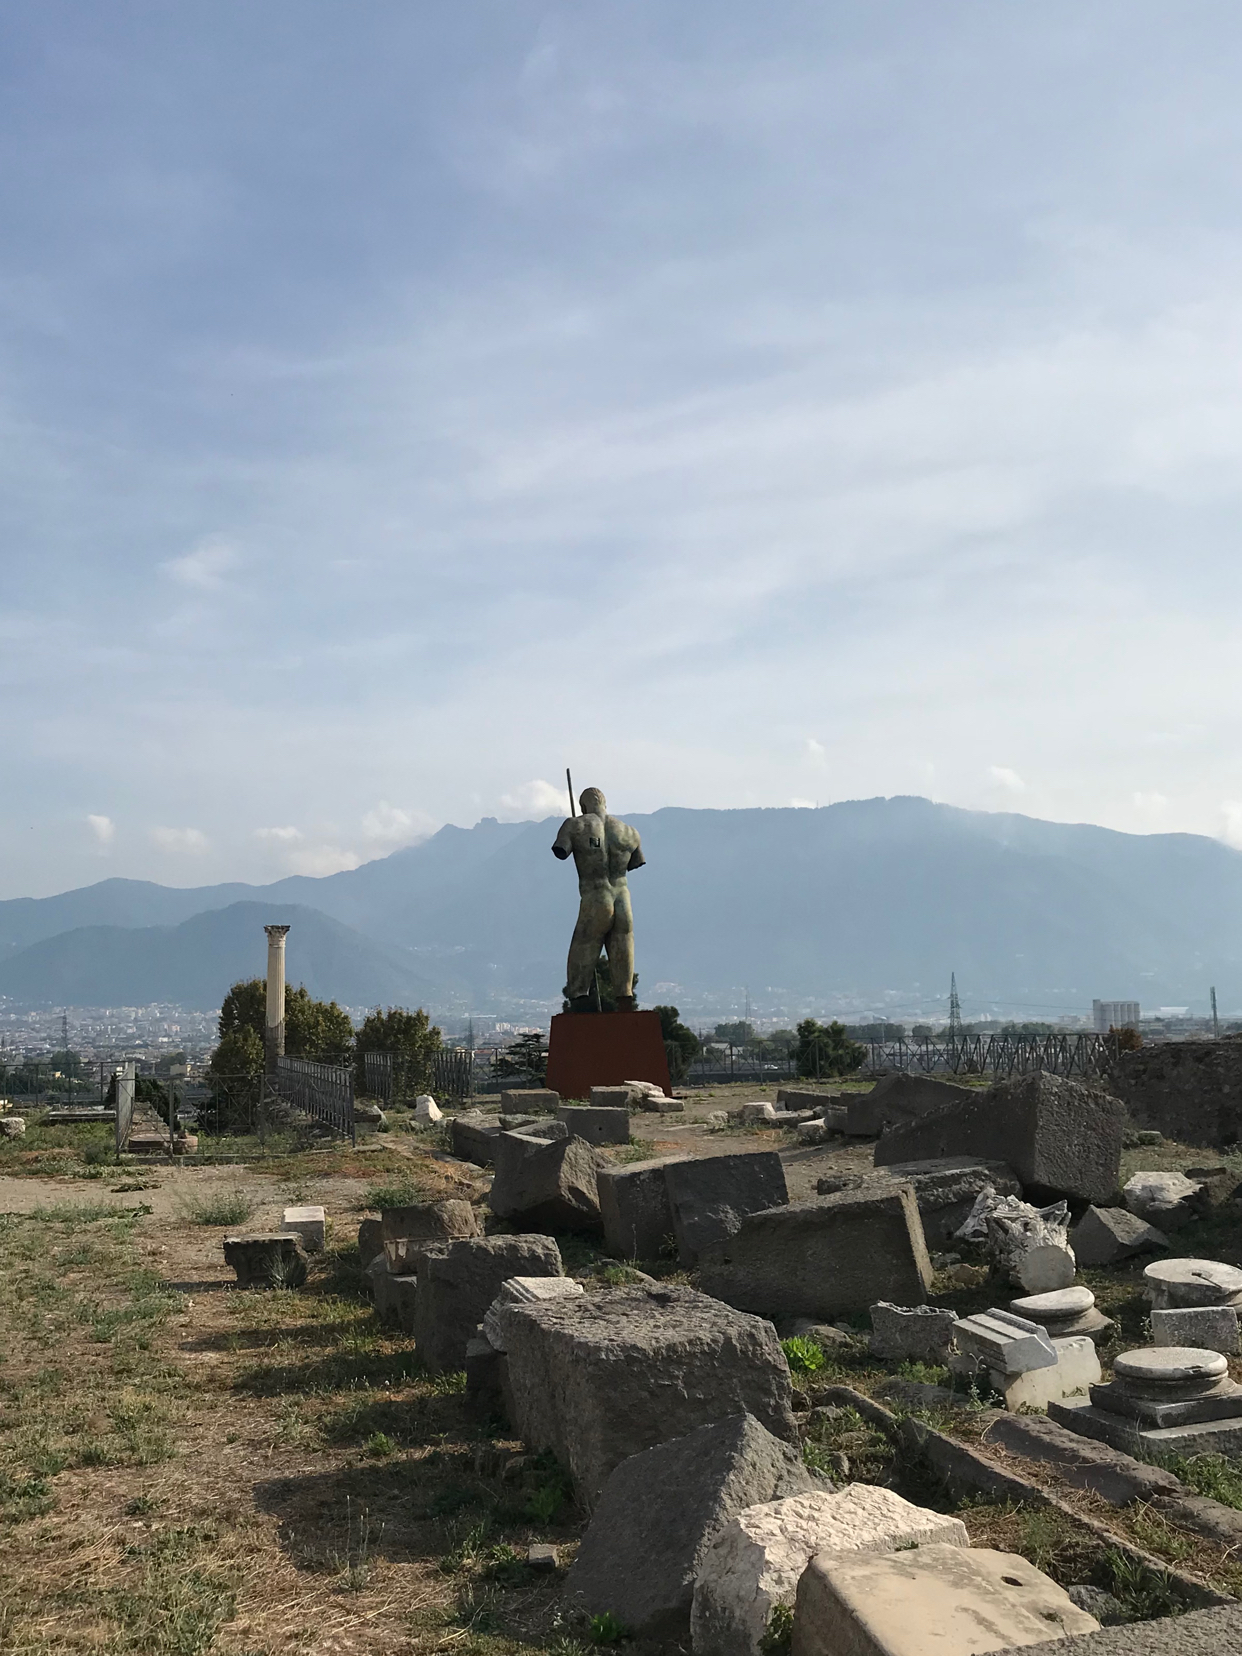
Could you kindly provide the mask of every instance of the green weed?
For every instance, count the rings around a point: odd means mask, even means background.
[[[792,1375],[798,1376],[814,1374],[825,1365],[825,1355],[821,1347],[813,1340],[806,1336],[795,1336],[781,1341],[781,1347],[785,1355]]]
[[[229,1192],[212,1192],[182,1197],[179,1205],[186,1218],[197,1225],[226,1227],[241,1225],[250,1218],[255,1209],[256,1202],[243,1191],[236,1190]]]
[[[792,1644],[793,1622],[793,1610],[789,1605],[777,1604],[770,1613],[765,1631],[758,1643],[763,1656],[787,1656]]]
[[[604,1645],[615,1644],[630,1636],[627,1629],[612,1612],[604,1612],[591,1617],[588,1627],[588,1635],[591,1642],[596,1645]]]

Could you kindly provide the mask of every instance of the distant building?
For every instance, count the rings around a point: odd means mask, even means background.
[[[1138,1001],[1126,1000],[1104,1000],[1094,999],[1093,1004],[1093,1016],[1094,1028],[1097,1033],[1106,1034],[1110,1028],[1138,1028],[1140,1021],[1140,1007]]]

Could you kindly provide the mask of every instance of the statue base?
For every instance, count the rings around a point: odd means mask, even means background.
[[[659,1014],[652,1010],[604,1013],[563,1013],[552,1016],[546,1082],[564,1100],[589,1100],[591,1086],[619,1085],[630,1080],[652,1082],[668,1092],[671,1085]]]

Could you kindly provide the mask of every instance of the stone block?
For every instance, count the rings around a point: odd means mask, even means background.
[[[479,1117],[455,1117],[451,1120],[450,1129],[452,1153],[461,1159],[483,1166],[493,1165],[495,1153],[495,1142],[501,1131],[499,1123]]]
[[[487,1202],[496,1216],[513,1219],[532,1230],[567,1231],[598,1231],[602,1228],[597,1185],[598,1170],[607,1163],[597,1150],[582,1138],[573,1137],[545,1142],[515,1133],[503,1133],[496,1140],[495,1176]]]
[[[381,1210],[381,1228],[390,1271],[396,1274],[416,1271],[418,1254],[429,1243],[481,1235],[481,1229],[476,1212],[468,1202],[457,1198],[440,1202],[414,1204]]]
[[[1023,1557],[984,1548],[933,1545],[879,1555],[823,1553],[811,1560],[797,1587],[791,1656],[931,1656],[974,1656],[980,1652],[1007,1650],[1098,1630],[1099,1622],[1076,1606],[1065,1591]]]
[[[880,1078],[868,1094],[852,1096],[848,1101],[849,1121],[848,1130],[851,1136],[874,1137],[892,1128],[956,1104],[969,1103],[979,1096],[978,1090],[923,1075],[895,1072]]]
[[[364,1270],[376,1256],[384,1252],[382,1220],[374,1218],[366,1218],[360,1222],[358,1237],[358,1246],[360,1261]]]
[[[1161,1231],[1122,1208],[1105,1208],[1091,1205],[1070,1234],[1070,1243],[1078,1264],[1084,1267],[1107,1266],[1144,1251],[1153,1251],[1169,1247],[1168,1239]]]
[[[597,1186],[606,1250],[616,1258],[655,1260],[668,1248],[675,1247],[673,1218],[664,1169],[675,1156],[598,1169]]]
[[[594,1505],[610,1472],[628,1457],[698,1427],[745,1411],[778,1437],[796,1443],[788,1367],[771,1323],[743,1314],[688,1288],[664,1286],[622,1289],[577,1300],[507,1307],[501,1315],[515,1428],[533,1451],[551,1450],[572,1476],[579,1499],[588,1509]]]
[[[905,1162],[876,1169],[862,1181],[873,1182],[887,1177],[912,1186],[929,1247],[946,1247],[957,1230],[970,1214],[979,1196],[989,1187],[1000,1197],[1021,1197],[1021,1184],[1006,1163],[967,1157],[957,1157]]]
[[[1242,1454],[1242,1415],[1162,1427],[1145,1427],[1140,1422],[1074,1399],[1059,1402],[1053,1399],[1048,1405],[1049,1418],[1073,1431],[1134,1455],[1154,1460],[1170,1455],[1185,1456],[1215,1454],[1231,1457]]]
[[[1153,1309],[1151,1313],[1152,1338],[1155,1346],[1204,1349],[1228,1355],[1237,1355],[1239,1351],[1239,1321],[1237,1309],[1231,1305],[1171,1309]]]
[[[9,1139],[15,1139],[25,1134],[27,1124],[23,1117],[15,1115],[0,1116],[0,1136]]]
[[[298,1287],[305,1281],[307,1273],[307,1257],[297,1236],[285,1233],[270,1233],[250,1236],[224,1238],[223,1245],[225,1263],[234,1270],[238,1286],[255,1287]]]
[[[886,1132],[874,1151],[877,1166],[935,1157],[969,1156],[1006,1162],[1031,1198],[1047,1201],[1061,1196],[1087,1202],[1104,1202],[1117,1188],[1125,1113],[1121,1101],[1101,1088],[1040,1072],[993,1086],[963,1102],[953,1104]]]
[[[509,1277],[561,1276],[562,1260],[555,1242],[542,1235],[515,1235],[465,1239],[431,1244],[418,1260],[414,1334],[418,1355],[432,1371],[456,1370],[463,1367],[467,1345],[505,1282]]]
[[[625,1083],[620,1085],[604,1086],[592,1086],[590,1090],[590,1106],[595,1108],[622,1109],[628,1111],[633,1100],[632,1083]]]
[[[467,1344],[464,1363],[466,1386],[467,1407],[477,1419],[504,1415],[505,1365],[504,1354],[496,1350],[482,1334],[476,1334]]]
[[[566,1124],[570,1136],[580,1138],[593,1145],[612,1144],[628,1144],[630,1139],[630,1116],[628,1107],[571,1106],[562,1104],[557,1107],[557,1119]]]
[[[1051,1402],[1076,1397],[1088,1397],[1090,1387],[1102,1380],[1102,1371],[1094,1342],[1088,1335],[1051,1338],[1057,1361],[1053,1365],[1034,1368],[1018,1374],[989,1371],[989,1377],[994,1388],[1003,1397],[1005,1410],[1015,1413],[1022,1410],[1045,1410]]]
[[[1172,1473],[1144,1463],[1123,1452],[1092,1441],[1042,1415],[997,1414],[984,1431],[983,1444],[989,1448],[997,1445],[1014,1455],[1054,1466],[1059,1476],[1075,1486],[1095,1493],[1118,1508],[1139,1501],[1149,1502],[1158,1497],[1174,1496],[1184,1493],[1184,1486]]]
[[[1189,1167],[1184,1170],[1185,1176],[1200,1187],[1194,1203],[1200,1212],[1209,1213],[1236,1198],[1242,1189],[1237,1172],[1223,1166],[1211,1167]]]
[[[421,1124],[434,1125],[444,1120],[444,1114],[430,1094],[418,1095],[415,1103],[414,1116],[415,1120]]]
[[[501,1313],[508,1305],[541,1303],[548,1300],[580,1298],[584,1293],[583,1286],[572,1278],[565,1276],[538,1276],[534,1277],[513,1277],[506,1280],[483,1318],[482,1333],[494,1349],[502,1352],[506,1349],[505,1345]]]
[[[770,1317],[801,1315],[827,1319],[866,1309],[881,1299],[907,1306],[924,1302],[931,1285],[932,1272],[911,1187],[896,1184],[879,1190],[870,1187],[774,1208],[745,1217],[736,1233],[701,1250],[698,1275],[702,1289],[729,1304]]]
[[[1202,1186],[1176,1171],[1137,1171],[1122,1188],[1126,1209],[1137,1217],[1166,1232],[1173,1232],[1192,1222],[1198,1214],[1197,1200]]]
[[[1242,1303],[1242,1270],[1217,1261],[1195,1258],[1157,1260],[1143,1269],[1145,1291],[1154,1310]]]
[[[523,1136],[545,1142],[570,1138],[571,1134],[568,1126],[563,1120],[547,1118],[533,1120],[514,1127],[513,1131]]]
[[[1106,1626],[1099,1632],[1075,1636],[1050,1647],[1045,1656],[1222,1656],[1242,1649],[1242,1605],[1230,1605],[1158,1618],[1154,1621]]]
[[[805,1145],[811,1146],[824,1143],[830,1137],[830,1130],[827,1124],[821,1119],[817,1119],[800,1123],[797,1128],[799,1143]]]
[[[527,1113],[534,1114],[554,1113],[561,1101],[559,1093],[546,1087],[503,1090],[500,1095],[500,1109],[503,1114]]]
[[[417,1294],[417,1276],[413,1274],[390,1274],[388,1279],[386,1301],[388,1316],[386,1320],[393,1321],[406,1333],[411,1335],[415,1333],[415,1310]]]
[[[737,1117],[744,1125],[751,1125],[773,1122],[776,1118],[777,1113],[772,1103],[763,1101],[742,1104],[736,1112]]]
[[[822,1553],[888,1553],[900,1548],[932,1545],[969,1546],[968,1534],[962,1520],[915,1506],[888,1488],[855,1484],[839,1492],[818,1491],[751,1506],[729,1518],[708,1548],[697,1571],[691,1617],[691,1637],[694,1656],[763,1656],[763,1642],[773,1610],[782,1605],[792,1608],[801,1575],[812,1557]]]
[[[693,1266],[704,1248],[737,1232],[745,1216],[784,1204],[789,1201],[783,1165],[775,1151],[762,1151],[743,1154],[682,1159],[666,1166],[665,1174],[680,1262]]]
[[[869,1348],[872,1354],[888,1361],[915,1360],[932,1364],[942,1364],[953,1344],[957,1317],[952,1311],[928,1306],[904,1307],[878,1301],[870,1307],[871,1329]]]
[[[554,1544],[536,1543],[528,1546],[526,1562],[531,1571],[541,1573],[554,1572],[559,1566],[559,1550]]]
[[[637,1637],[675,1644],[688,1642],[695,1577],[704,1554],[725,1523],[742,1509],[817,1488],[794,1446],[776,1437],[747,1413],[737,1413],[640,1452],[620,1462],[608,1477],[566,1581],[566,1608],[588,1615],[610,1612]]]
[[[386,1254],[382,1251],[368,1263],[365,1272],[366,1283],[374,1302],[377,1319],[384,1325],[395,1325],[398,1319],[396,1291],[393,1286],[394,1279],[390,1271]]]
[[[1006,1375],[1017,1375],[1031,1370],[1057,1364],[1057,1353],[1045,1330],[1035,1323],[999,1308],[959,1319],[956,1329],[956,1341],[960,1355],[962,1372],[967,1372],[969,1363]]]
[[[789,1110],[811,1109],[821,1113],[828,1108],[836,1106],[843,1108],[845,1095],[838,1090],[834,1091],[800,1088],[779,1088],[776,1097],[777,1106]]]
[[[326,1240],[326,1214],[322,1205],[286,1207],[283,1211],[282,1228],[300,1238],[303,1247],[307,1253],[323,1252]]]

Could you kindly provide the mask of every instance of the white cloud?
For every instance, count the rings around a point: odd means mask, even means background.
[[[116,830],[115,823],[107,815],[88,814],[86,820],[94,836],[101,848],[109,846],[114,842]]]
[[[204,853],[208,848],[208,837],[199,829],[191,827],[179,828],[157,826],[151,829],[151,839],[162,850],[170,852],[197,855]]]
[[[161,567],[171,578],[185,585],[202,590],[217,590],[224,585],[224,576],[241,561],[234,545],[222,537],[213,535],[202,538],[188,553],[163,563]]]
[[[805,752],[808,759],[812,762],[818,764],[823,764],[826,759],[826,750],[823,744],[813,737],[808,736],[805,740]]]
[[[527,819],[541,820],[547,817],[566,814],[569,807],[569,796],[567,787],[559,787],[541,779],[534,779],[500,796],[500,804],[507,818],[520,820]]]
[[[382,801],[362,817],[361,830],[368,840],[395,845],[410,843],[432,831],[434,823],[424,812],[401,809]]]
[[[1221,806],[1225,823],[1220,837],[1227,843],[1236,848],[1242,849],[1242,802],[1225,801]]]
[[[1026,791],[1027,785],[1015,770],[1001,766],[991,766],[988,771],[992,779],[1004,789],[1013,793],[1021,793]]]
[[[254,833],[254,837],[261,840],[285,843],[296,841],[302,837],[300,830],[293,826],[276,826],[256,829]]]
[[[790,807],[795,808],[813,809],[817,808],[817,802],[799,797],[794,797],[789,800]]]
[[[1149,792],[1137,791],[1133,795],[1133,802],[1136,809],[1143,816],[1153,818],[1162,816],[1168,808],[1169,800],[1164,794],[1154,791]]]
[[[292,852],[287,861],[292,873],[306,876],[321,877],[356,868],[362,859],[354,852],[330,845],[318,845]]]

